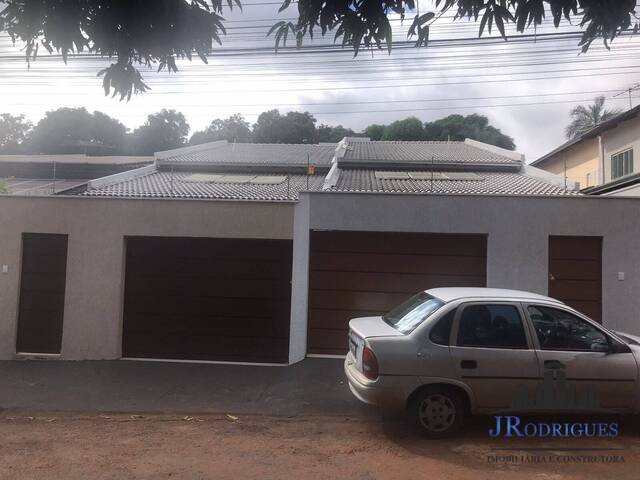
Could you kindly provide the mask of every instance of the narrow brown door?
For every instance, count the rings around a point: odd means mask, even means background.
[[[549,236],[549,273],[548,288],[549,296],[560,300],[596,321],[602,322],[602,281],[601,277],[602,265],[602,237]]]
[[[61,350],[66,274],[67,246],[67,235],[23,233],[22,267],[17,340],[17,353],[38,353],[59,354]]]

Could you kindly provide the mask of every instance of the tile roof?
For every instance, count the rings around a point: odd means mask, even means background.
[[[90,196],[125,197],[132,198],[184,198],[253,200],[262,201],[281,201],[296,200],[300,191],[313,190],[321,190],[324,179],[324,175],[314,175],[309,177],[309,188],[307,188],[307,175],[288,175],[288,180],[278,184],[232,183],[210,183],[186,181],[193,174],[188,172],[177,172],[155,171],[155,172],[87,190],[81,195]]]
[[[309,145],[305,144],[262,144],[244,143],[230,144],[226,142],[212,142],[214,143],[175,150],[173,155],[171,151],[157,153],[160,164],[179,164],[184,163],[193,164],[238,165],[269,166],[295,166],[306,167],[308,154],[311,165],[329,167],[336,149],[336,144]]]
[[[337,183],[331,190],[335,191],[356,192],[422,193],[449,194],[502,194],[525,195],[577,195],[576,191],[569,191],[538,178],[513,172],[476,172],[481,180],[444,180],[416,179],[420,176],[415,174],[416,178],[398,179],[379,178],[374,170],[366,169],[341,169],[340,176]],[[422,172],[428,179],[429,172]]]
[[[373,142],[365,142],[349,143],[342,159],[348,161],[371,162],[375,163],[390,162],[418,163],[427,164],[464,164],[479,165],[483,164],[496,165],[519,165],[520,161],[492,150],[477,147],[465,142],[427,141],[421,142],[384,141],[377,141]]]

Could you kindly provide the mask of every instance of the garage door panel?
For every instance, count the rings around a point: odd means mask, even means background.
[[[347,333],[349,320],[356,317],[378,315],[385,313],[417,292],[429,288],[448,286],[486,286],[486,237],[478,235],[453,235],[388,233],[374,232],[311,232],[309,287],[309,307],[308,352],[314,354],[345,354],[347,347]]]
[[[414,294],[417,291],[438,286],[442,287],[453,286],[464,284],[470,286],[479,286],[484,285],[484,276],[462,275],[431,275],[384,273],[373,272],[369,273],[361,272],[327,271],[313,271],[310,275],[310,288],[320,290],[336,289],[347,290],[357,286],[358,290]]]
[[[194,359],[205,360],[288,362],[290,312],[292,243],[284,240],[254,240],[129,237],[127,241],[127,265],[126,269],[123,341],[123,355],[129,357]]]
[[[212,296],[221,297],[248,297],[260,299],[287,299],[286,294],[290,280],[271,280],[267,282],[263,279],[243,279],[208,277],[201,277],[196,281],[192,278],[185,277],[157,276],[142,276],[131,280],[128,286],[129,294],[164,294],[191,298]]]
[[[344,328],[338,329],[319,329],[315,328],[309,330],[309,338],[308,351],[313,354],[332,355],[344,355],[348,348],[348,339]]]
[[[215,258],[240,260],[281,261],[283,252],[290,248],[288,241],[276,240],[192,238],[174,238],[160,237],[156,238],[148,237],[128,237],[127,244],[132,250],[130,258],[145,257],[155,257],[162,260],[175,258],[198,259],[206,259]],[[182,249],[176,250],[176,246],[188,244],[188,252]]]
[[[288,350],[288,338],[284,339],[270,338],[207,337],[191,335],[179,336],[172,334],[157,335],[157,341],[151,341],[147,335],[131,335],[128,339],[131,345],[124,344],[123,348],[127,349],[132,357],[141,358],[158,358],[204,360],[211,360],[211,350],[216,352],[216,360],[222,361],[249,362],[264,362],[283,363],[287,361],[287,356],[280,353]]]
[[[133,275],[159,276],[166,275],[187,277],[185,278],[208,277],[253,279],[290,279],[291,273],[290,265],[271,260],[262,261],[253,259],[244,259],[236,260],[221,258],[173,258],[161,259],[154,257],[137,257],[129,259],[127,267]]]
[[[469,272],[484,272],[486,258],[478,257],[436,256],[420,255],[384,254],[349,253],[314,253],[311,262],[311,270],[319,270],[388,273],[400,273],[443,274],[460,275]]]
[[[288,326],[282,322],[274,322],[271,317],[225,317],[217,315],[213,316],[201,315],[197,316],[181,315],[164,315],[143,313],[129,314],[127,331],[141,333],[147,330],[149,324],[153,324],[155,328],[164,332],[180,332],[187,333],[194,330],[203,335],[214,335],[235,336],[240,326],[243,331],[249,331],[254,336],[277,337],[285,338],[288,334]]]
[[[286,299],[280,300],[253,298],[248,298],[240,296],[234,297],[195,297],[191,298],[178,296],[152,294],[148,295],[133,295],[126,299],[125,308],[132,313],[165,313],[169,315],[181,314],[198,315],[204,312],[224,316],[233,316],[237,317],[250,316],[278,316],[288,311],[290,302]]]
[[[319,290],[314,292],[310,306],[312,308],[323,308],[327,306],[338,309],[370,310],[386,312],[395,306],[409,298],[413,294],[409,293],[392,293],[370,292],[348,291],[337,291]]]
[[[481,242],[474,243],[468,242],[468,237],[461,237],[457,235],[442,235],[425,242],[424,234],[387,232],[383,234],[366,232],[341,232],[340,240],[336,240],[335,232],[314,232],[314,252],[326,252],[379,253],[386,254],[393,253],[423,255],[435,255],[474,256],[481,257],[485,255],[485,249]]]

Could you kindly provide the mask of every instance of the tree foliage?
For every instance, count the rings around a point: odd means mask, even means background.
[[[215,44],[220,44],[225,31],[221,14],[224,5],[242,7],[239,0],[78,0],[4,0],[5,7],[0,13],[0,29],[24,45],[27,62],[35,59],[41,46],[50,53],[57,52],[65,61],[74,53],[89,52],[115,61],[97,74],[103,77],[104,93],[127,99],[148,89],[137,67],[142,66],[177,72],[176,58],[192,59],[194,53],[205,63]],[[416,46],[429,45],[429,27],[447,12],[454,12],[454,21],[468,20],[479,22],[479,37],[495,28],[506,38],[505,26],[512,23],[520,33],[540,25],[549,11],[557,28],[564,22],[581,26],[583,33],[579,45],[584,53],[595,40],[603,40],[606,46],[624,31],[638,32],[640,25],[635,14],[635,0],[435,0],[435,11],[413,16],[408,36],[415,39]],[[302,46],[304,37],[334,32],[334,40],[351,47],[356,55],[361,48],[392,48],[392,30],[388,15],[396,14],[403,18],[415,10],[416,0],[340,0],[335,1],[297,0],[297,21],[276,23],[268,33],[274,35],[276,50],[287,42],[289,36],[294,37],[298,46]],[[279,12],[293,6],[292,0],[284,0]]]
[[[214,119],[211,123],[205,130],[195,132],[190,138],[189,143],[193,145],[220,140],[225,140],[229,142],[236,143],[250,142],[252,138],[252,134],[250,125],[241,114],[235,114],[226,119]]]
[[[194,52],[205,63],[214,43],[221,43],[220,35],[225,34],[222,15],[223,0],[96,0],[5,0],[6,6],[0,13],[0,29],[7,31],[14,41],[18,40],[24,44],[27,61],[35,60],[41,46],[50,53],[59,53],[65,63],[70,55],[81,52],[90,52],[116,61],[98,74],[103,77],[104,94],[120,95],[120,99],[130,99],[132,94],[148,90],[136,65],[176,71],[176,58],[191,59]],[[226,0],[228,7],[240,6],[239,0]]]
[[[276,109],[264,112],[260,114],[253,128],[253,142],[258,143],[318,143],[318,132],[315,126],[316,120],[309,112],[287,112],[284,116]]]
[[[581,105],[577,106],[571,110],[571,121],[565,131],[567,139],[571,139],[587,131],[603,122],[620,114],[622,111],[618,109],[604,109],[605,99],[604,95],[595,98],[593,104],[585,106]]]
[[[364,136],[369,138],[374,141],[381,140],[384,132],[385,126],[378,124],[373,124],[368,126],[364,130]]]
[[[336,143],[341,141],[345,137],[360,136],[350,128],[346,128],[341,125],[335,126],[331,126],[322,124],[317,128],[318,132],[318,141],[326,143]]]
[[[447,12],[453,12],[455,21],[466,20],[479,21],[479,37],[486,31],[490,34],[494,25],[502,37],[507,38],[505,26],[511,22],[519,32],[541,25],[546,16],[545,7],[549,9],[556,29],[564,22],[579,26],[584,30],[579,45],[585,53],[593,41],[601,38],[606,46],[624,31],[632,29],[635,34],[640,30],[640,25],[635,14],[636,0],[435,0],[435,11],[414,16],[408,32],[409,38],[415,38],[416,47],[428,45],[430,26]],[[335,31],[334,42],[340,39],[341,45],[352,47],[356,56],[362,47],[386,48],[390,51],[392,47],[392,31],[388,18],[389,14],[398,14],[403,20],[409,12],[415,11],[417,1],[411,0],[381,0],[373,1],[347,0],[328,2],[313,0],[297,0],[298,19],[295,23],[282,21],[275,24],[269,33],[275,34],[276,47],[285,42],[289,34],[295,36],[298,46],[302,45],[305,36],[313,37],[318,30],[324,36],[330,31]],[[292,5],[292,0],[283,0],[280,12]]]
[[[130,139],[130,143],[128,149],[131,153],[138,155],[152,155],[156,152],[178,148],[185,145],[187,136],[189,132],[189,126],[184,115],[182,113],[172,109],[163,109],[159,112],[148,115],[147,120],[143,125],[135,129]]]
[[[467,138],[473,139],[510,150],[515,150],[515,144],[513,139],[496,128],[490,125],[487,117],[475,113],[467,116],[457,115],[452,115],[424,124],[417,117],[409,117],[405,119],[396,121],[386,126],[375,124],[367,126],[363,133],[372,140],[401,141],[463,141]]]
[[[13,154],[22,153],[26,142],[32,128],[32,123],[26,120],[24,115],[14,116],[6,113],[0,114],[0,153],[5,154]]]
[[[62,108],[47,112],[44,117],[34,126],[28,146],[28,150],[33,153],[53,154],[60,153],[76,153],[92,148],[101,152],[110,153],[118,152],[122,147],[127,129],[122,123],[101,112],[90,113],[84,108]]]
[[[457,141],[463,141],[467,138],[476,140],[510,150],[514,150],[515,146],[514,139],[504,134],[498,129],[490,125],[487,117],[481,115],[475,114],[464,116],[454,114],[425,124],[424,137],[427,140],[438,141],[444,141],[448,140]]]
[[[381,139],[386,141],[390,141],[394,140],[399,141],[419,141],[424,139],[424,129],[421,120],[415,117],[409,117],[405,119],[396,121],[390,124],[385,127]]]

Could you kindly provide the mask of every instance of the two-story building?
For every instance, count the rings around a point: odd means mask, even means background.
[[[530,165],[564,177],[568,185],[577,184],[584,193],[602,195],[640,196],[640,166],[638,156],[640,149],[640,106],[637,106],[579,135],[535,161]]]

